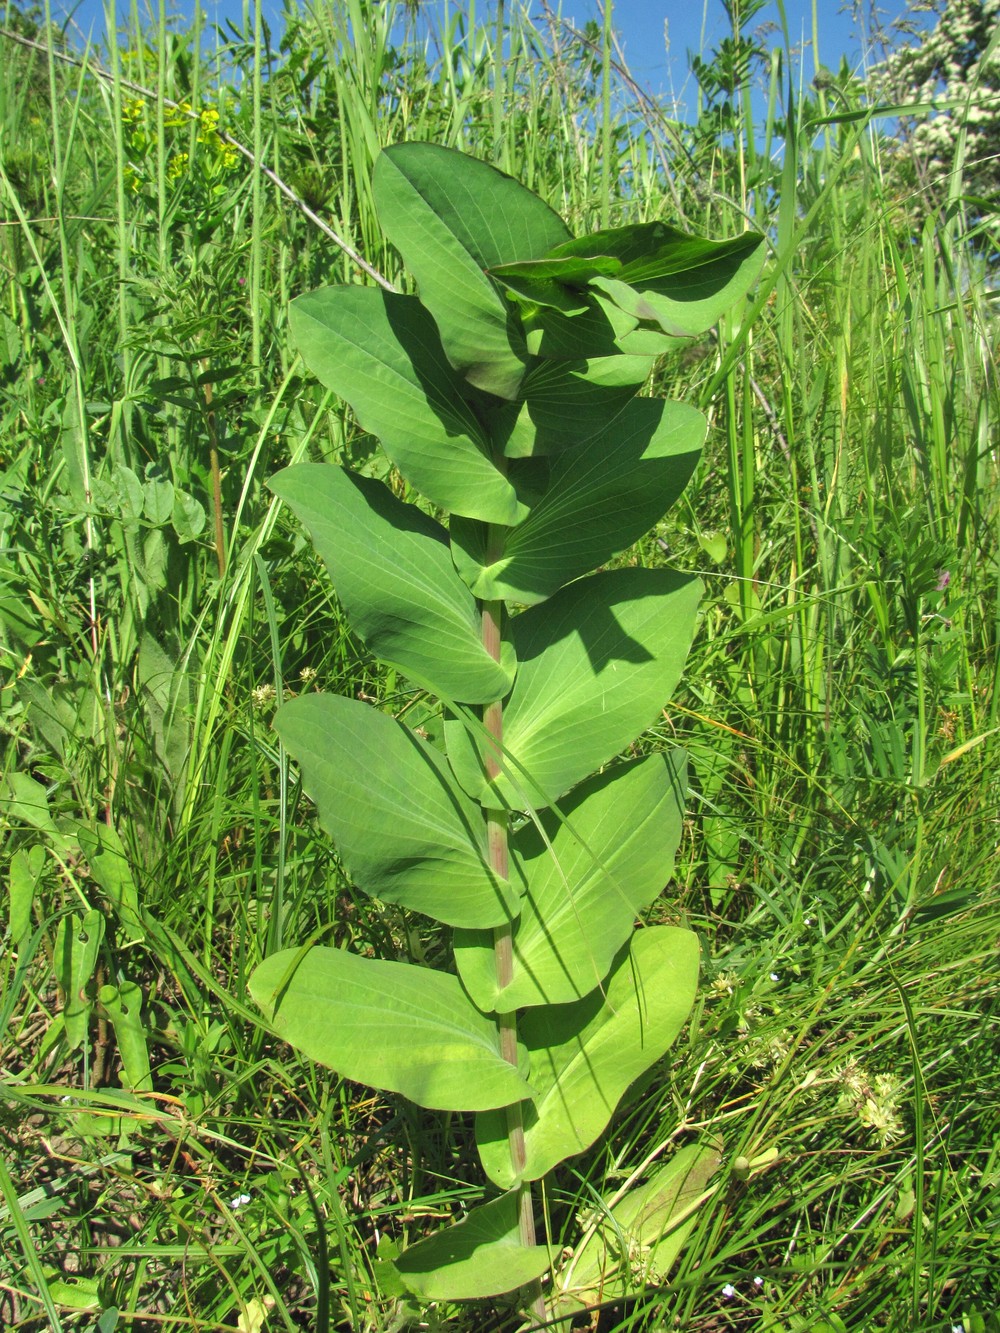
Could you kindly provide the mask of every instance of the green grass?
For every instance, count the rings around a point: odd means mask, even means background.
[[[391,283],[403,280],[373,218],[369,173],[380,145],[408,137],[464,147],[522,178],[581,229],[658,216],[716,236],[759,225],[773,250],[753,307],[656,370],[666,392],[707,409],[713,425],[697,485],[633,559],[703,570],[707,587],[699,636],[679,695],[643,744],[683,741],[692,756],[689,818],[676,872],[653,916],[691,921],[704,941],[704,987],[684,1040],[620,1111],[607,1144],[557,1171],[544,1202],[552,1247],[574,1246],[597,1199],[701,1134],[722,1136],[723,1161],[675,1266],[630,1304],[602,1310],[600,1329],[997,1329],[1000,1316],[997,1141],[1000,744],[1000,495],[995,308],[985,282],[982,225],[956,200],[945,218],[900,188],[891,148],[861,120],[828,121],[859,98],[850,84],[792,103],[773,63],[764,124],[740,95],[728,123],[707,95],[700,125],[680,129],[629,80],[607,29],[580,35],[509,2],[499,48],[496,6],[431,7],[429,42],[409,7],[341,3],[289,10],[282,38],[249,6],[242,31],[216,35],[134,15],[107,52],[68,50],[43,22],[27,47],[0,36],[0,638],[4,884],[10,885],[0,962],[0,1328],[396,1330],[407,1320],[379,1258],[380,1242],[411,1240],[460,1208],[476,1169],[468,1126],[344,1084],[272,1041],[247,997],[246,978],[265,950],[317,938],[390,957],[446,958],[447,944],[421,922],[352,890],[268,724],[279,697],[314,687],[413,703],[349,635],[300,533],[268,496],[267,476],[300,456],[378,467],[370,441],[302,371],[287,336],[286,302],[300,290],[364,277],[338,237]],[[509,1313],[434,1308],[427,1327],[510,1328]],[[10,9],[4,27],[33,37]]]

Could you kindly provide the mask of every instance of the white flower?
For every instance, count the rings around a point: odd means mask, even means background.
[[[229,1201],[229,1208],[234,1211],[251,1201],[251,1196],[246,1193],[241,1193]]]
[[[726,1283],[722,1290],[723,1297],[730,1299],[736,1295],[736,1288],[731,1284]]]
[[[255,688],[251,692],[251,700],[253,708],[258,711],[262,711],[273,705],[276,699],[276,691],[273,684],[264,684]]]
[[[754,1287],[758,1290],[762,1289],[764,1285],[764,1278],[758,1275],[754,1277],[753,1282]]]
[[[779,974],[775,972],[770,972],[770,980],[775,983],[779,981]]]

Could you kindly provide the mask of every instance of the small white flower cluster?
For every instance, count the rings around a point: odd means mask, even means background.
[[[710,998],[721,998],[733,995],[739,984],[739,977],[734,972],[721,972],[712,979],[709,988]]]
[[[881,1147],[886,1147],[903,1135],[903,1126],[899,1110],[903,1089],[902,1079],[893,1074],[878,1074],[873,1078],[853,1057],[835,1073],[844,1086],[841,1102],[844,1108],[854,1112],[862,1126],[875,1134]]]
[[[236,1211],[247,1204],[251,1202],[251,1195],[247,1193],[242,1192],[230,1200],[228,1206],[232,1211]]]
[[[276,700],[276,691],[273,684],[268,683],[254,688],[251,692],[251,702],[255,711],[262,712],[273,706]]]
[[[880,96],[903,103],[911,102],[942,106],[940,111],[903,118],[909,132],[908,147],[913,156],[942,173],[951,170],[961,135],[965,135],[965,162],[971,175],[978,178],[978,188],[985,193],[996,178],[995,160],[997,137],[1000,133],[1000,52],[987,50],[990,37],[1000,22],[1000,0],[936,0],[930,7],[938,16],[934,30],[921,35],[920,43],[900,46],[873,73],[873,91]]]

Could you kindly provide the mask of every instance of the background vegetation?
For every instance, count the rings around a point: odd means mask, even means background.
[[[717,238],[757,225],[772,251],[752,308],[656,371],[664,394],[701,405],[713,422],[698,482],[632,561],[702,570],[709,589],[681,694],[643,744],[682,741],[691,753],[694,786],[676,876],[653,917],[691,922],[704,942],[703,992],[684,1039],[617,1118],[607,1148],[563,1166],[544,1201],[554,1256],[578,1237],[579,1211],[709,1127],[721,1136],[725,1160],[675,1266],[633,1302],[594,1313],[601,1329],[1000,1329],[998,1046],[1000,595],[994,213],[964,133],[916,163],[848,69],[807,68],[798,88],[783,35],[755,32],[756,0],[730,0],[731,38],[697,60],[698,121],[681,126],[628,76],[608,27],[574,32],[546,9],[289,2],[279,40],[255,9],[227,32],[133,17],[102,53],[74,48],[43,16],[5,10],[0,66],[0,600],[4,913],[0,951],[0,1326],[28,1329],[401,1329],[411,1320],[379,1261],[380,1243],[413,1238],[459,1212],[473,1153],[462,1117],[441,1126],[400,1101],[343,1084],[272,1041],[247,997],[246,976],[269,950],[310,937],[389,957],[441,957],[428,923],[352,893],[268,724],[278,700],[315,687],[405,704],[398,687],[349,636],[304,538],[263,486],[280,465],[305,457],[372,466],[373,444],[297,363],[286,335],[288,298],[327,281],[367,281],[356,259],[402,278],[373,221],[369,171],[380,145],[413,138],[452,145],[491,160],[546,197],[576,230],[661,217]],[[423,1313],[424,1327],[505,1328],[510,1315],[441,1307]],[[738,325],[752,317],[753,341],[730,352]]]

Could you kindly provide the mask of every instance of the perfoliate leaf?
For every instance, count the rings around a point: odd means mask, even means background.
[[[635,327],[638,321],[626,316],[609,300],[606,305],[614,311],[613,319],[590,288],[584,307],[578,310],[575,296],[570,309],[565,310],[554,301],[523,308],[522,320],[526,331],[527,347],[532,356],[555,360],[604,358],[621,354],[622,350],[617,341],[619,333]]]
[[[548,1249],[543,1246],[526,1247],[520,1242],[518,1193],[515,1189],[473,1210],[461,1222],[407,1248],[394,1264],[409,1291],[424,1301],[481,1299],[515,1290],[539,1278],[548,1266]]]
[[[699,949],[695,933],[679,927],[661,926],[637,931],[601,989],[576,1004],[529,1009],[519,1023],[519,1036],[528,1049],[534,1098],[523,1106],[527,1160],[523,1180],[539,1179],[561,1161],[589,1147],[604,1130],[627,1088],[666,1052],[679,1033],[689,1013],[697,988]],[[477,1117],[476,1132],[481,1159],[489,1178],[505,1189],[514,1183],[504,1115],[488,1112]]]
[[[631,400],[649,375],[651,361],[647,358],[621,355],[578,361],[537,361],[526,377],[521,392],[522,406],[504,446],[506,457],[517,458],[554,454],[581,445],[605,429]]]
[[[503,1106],[530,1093],[527,1083],[501,1055],[496,1025],[476,1011],[454,976],[409,964],[362,958],[339,949],[315,947],[303,956],[295,949],[272,954],[254,971],[249,983],[250,993],[279,1036],[309,1057],[335,1070],[340,1076],[403,1095],[424,1107],[452,1111]]]
[[[598,256],[586,258],[568,256],[561,258],[544,258],[531,261],[492,265],[490,271],[492,275],[504,281],[509,278],[516,278],[535,283],[554,281],[567,285],[584,286],[592,278],[598,276],[618,276],[622,269],[622,260],[608,256]],[[574,241],[569,241],[559,249],[578,244]]]
[[[453,568],[446,530],[416,507],[398,500],[384,484],[332,465],[304,463],[282,471],[269,484],[274,493],[289,504],[309,532],[318,553],[325,562],[349,623],[374,653],[422,686],[447,699],[470,704],[485,704],[506,694],[514,677],[513,653],[507,645],[502,666],[483,647],[479,612],[474,597]]]
[[[728,309],[745,296],[759,275],[765,256],[764,237],[750,232],[729,240],[716,243],[675,233],[652,254],[633,258],[616,277],[595,276],[590,285],[610,298],[623,312],[641,321],[653,322],[671,337],[691,336],[705,332]]]
[[[621,262],[607,257],[594,260],[568,258],[552,260],[541,260],[494,266],[489,274],[500,282],[523,306],[525,313],[530,314],[535,306],[555,308],[566,314],[578,314],[587,309],[588,297],[586,286],[589,279],[596,276],[615,276],[621,269]]]
[[[564,1315],[665,1282],[698,1218],[698,1209],[711,1178],[722,1159],[717,1145],[691,1144],[682,1148],[646,1182],[632,1189],[617,1203],[613,1192],[605,1197],[605,1213],[559,1275],[550,1313]]]
[[[467,728],[456,718],[445,724],[449,759],[462,786],[473,796],[519,809],[547,805],[625,749],[654,720],[678,682],[691,643],[702,586],[698,579],[672,571],[629,568],[594,575],[568,586],[542,606],[530,609],[510,620],[510,633],[519,665],[514,687],[505,706],[503,770],[491,794]]]
[[[544,600],[569,581],[602,564],[634,542],[665,513],[682,492],[697,464],[707,424],[701,413],[687,405],[647,399],[632,400],[604,429],[578,448],[564,451],[553,460],[550,483],[525,520],[507,533],[499,558],[487,560],[485,527],[459,518],[450,526],[456,567],[477,597],[484,600],[507,599],[530,604]]]
[[[378,156],[373,173],[373,192],[380,223],[418,283],[420,298],[436,321],[445,350],[453,365],[474,385],[500,397],[513,398],[523,375],[526,349],[515,311],[484,271],[496,264],[539,257],[570,234],[556,213],[518,182],[487,164],[450,149],[426,143],[407,143],[386,149]]]
[[[506,1011],[529,1006],[566,1003],[581,999],[598,986],[633,929],[636,916],[651,903],[669,879],[682,828],[686,774],[685,754],[678,750],[614,768],[581,784],[560,805],[564,823],[550,811],[539,815],[541,830],[529,820],[512,836],[512,848],[527,885],[513,939],[513,981],[501,991],[497,987],[492,932],[456,931],[455,956],[462,982],[480,1009]]]
[[[518,502],[512,486],[493,464],[484,432],[463,395],[463,381],[448,362],[432,317],[417,299],[356,285],[320,289],[293,300],[289,312],[290,329],[305,363],[321,382],[351,404],[362,426],[380,439],[385,451],[404,477],[433,503],[452,512],[499,524],[514,524],[528,512]]]
[[[304,788],[317,803],[321,823],[333,837],[353,880],[368,893],[454,925],[486,927],[507,923],[520,910],[517,887],[499,877],[490,869],[483,812],[457,787],[443,758],[406,727],[367,704],[335,695],[309,694],[292,700],[277,711],[274,726],[291,754],[301,764]]]

